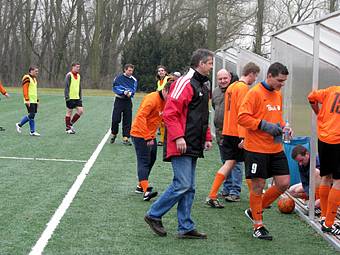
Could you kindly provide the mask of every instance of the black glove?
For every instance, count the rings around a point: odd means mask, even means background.
[[[265,132],[266,132],[271,135],[275,137],[278,136],[282,135],[282,128],[281,128],[279,123],[276,124],[268,122],[264,120],[262,120],[260,124],[260,129]]]
[[[274,136],[274,143],[278,143],[276,144],[281,143],[282,143],[282,135],[277,135],[279,136]]]

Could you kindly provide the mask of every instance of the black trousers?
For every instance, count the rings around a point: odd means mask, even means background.
[[[132,120],[132,103],[131,99],[122,99],[117,97],[116,96],[113,104],[112,119],[111,132],[116,135],[118,134],[119,124],[121,120],[123,116],[123,120],[122,127],[123,137],[130,137],[130,133]]]

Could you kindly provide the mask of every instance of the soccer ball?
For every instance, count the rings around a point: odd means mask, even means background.
[[[289,197],[284,197],[278,200],[278,208],[281,213],[289,214],[293,212],[295,207],[295,203],[293,199]]]

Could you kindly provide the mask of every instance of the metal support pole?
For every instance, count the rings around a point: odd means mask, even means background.
[[[311,125],[310,156],[310,171],[309,184],[310,182],[309,189],[309,219],[314,221],[315,203],[315,179],[316,157],[316,145],[317,137],[316,139],[317,134],[316,127],[316,115],[312,112],[311,121]],[[319,53],[320,31],[320,24],[315,22],[314,29],[313,54],[313,90],[317,90],[319,82]]]

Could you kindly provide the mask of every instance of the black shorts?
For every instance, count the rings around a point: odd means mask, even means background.
[[[266,179],[275,176],[285,175],[289,175],[289,171],[288,162],[285,153],[282,151],[278,153],[270,154],[260,153],[245,151],[245,169],[246,179],[261,178]]]
[[[235,160],[238,162],[243,162],[244,160],[244,150],[239,148],[238,146],[242,139],[238,138],[240,137],[232,136],[224,136],[222,144],[220,154],[221,152],[221,158],[224,160]]]
[[[66,107],[70,109],[73,109],[77,107],[82,107],[82,100],[80,99],[69,99],[71,100],[67,100],[66,103]]]
[[[318,150],[320,162],[320,176],[324,176],[329,175],[331,174],[333,179],[340,179],[340,144],[329,144],[318,140]]]
[[[37,113],[38,105],[37,103],[30,103],[30,104],[29,108],[25,103],[28,113],[35,113],[33,114]]]

